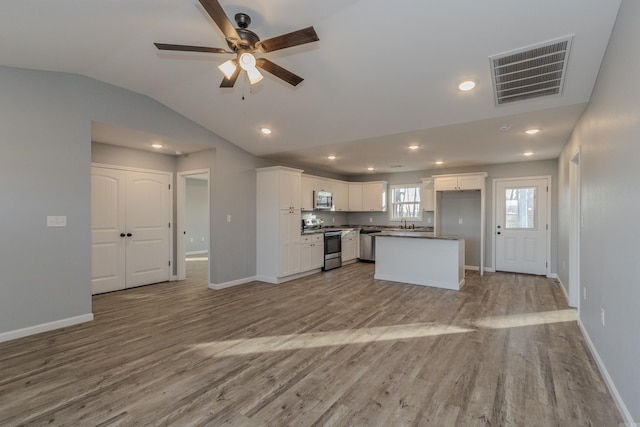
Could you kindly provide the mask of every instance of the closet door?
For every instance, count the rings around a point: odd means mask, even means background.
[[[160,282],[169,280],[169,235],[170,231],[169,200],[169,175],[128,171],[126,185],[126,226],[127,230],[126,247],[126,287],[131,287]]]
[[[92,249],[92,294],[101,293],[124,289],[126,284],[125,271],[125,196],[124,192],[125,186],[126,172],[120,170],[92,167],[91,186]]]
[[[169,248],[170,236],[170,192],[169,185],[170,175],[166,174],[120,170],[107,168],[92,167],[92,294],[101,293],[170,280],[170,252]]]

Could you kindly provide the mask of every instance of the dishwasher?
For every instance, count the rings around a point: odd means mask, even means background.
[[[359,260],[364,261],[375,262],[375,233],[378,233],[382,230],[366,230],[364,229],[360,231],[360,253]]]

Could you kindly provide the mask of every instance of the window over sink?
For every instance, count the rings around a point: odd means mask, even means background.
[[[422,221],[421,197],[420,199],[421,184],[403,184],[401,185],[391,185],[390,188],[391,203],[390,216],[390,221],[400,221],[404,220],[411,221]]]

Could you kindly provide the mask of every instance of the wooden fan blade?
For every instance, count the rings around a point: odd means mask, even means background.
[[[179,51],[196,52],[219,53],[233,53],[233,52],[220,48],[204,47],[200,46],[180,45],[175,44],[153,43],[160,50]]]
[[[293,86],[297,86],[301,82],[304,80],[304,79],[294,74],[280,66],[264,58],[256,58],[256,66],[268,72],[290,84]]]
[[[226,76],[223,78],[223,80],[220,85],[221,88],[232,88],[234,85],[239,75],[242,70],[239,66],[237,66],[235,71],[233,75],[232,75],[230,79],[227,79]]]
[[[270,52],[286,48],[309,43],[311,42],[318,41],[319,39],[313,27],[308,27],[306,28],[265,40],[256,43],[257,48],[264,52]]]
[[[214,21],[222,31],[226,38],[236,43],[240,38],[236,30],[217,0],[199,0],[201,4]]]

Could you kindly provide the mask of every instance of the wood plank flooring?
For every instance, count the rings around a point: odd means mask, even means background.
[[[557,282],[542,277],[512,274],[467,272],[467,284],[460,292],[373,280],[373,264],[358,263],[277,286],[258,282],[217,291],[207,290],[206,267],[190,260],[188,280],[93,296],[94,322],[0,344],[0,426],[184,426],[189,425],[236,426],[616,426],[623,422],[577,327],[575,310],[569,309]]]

